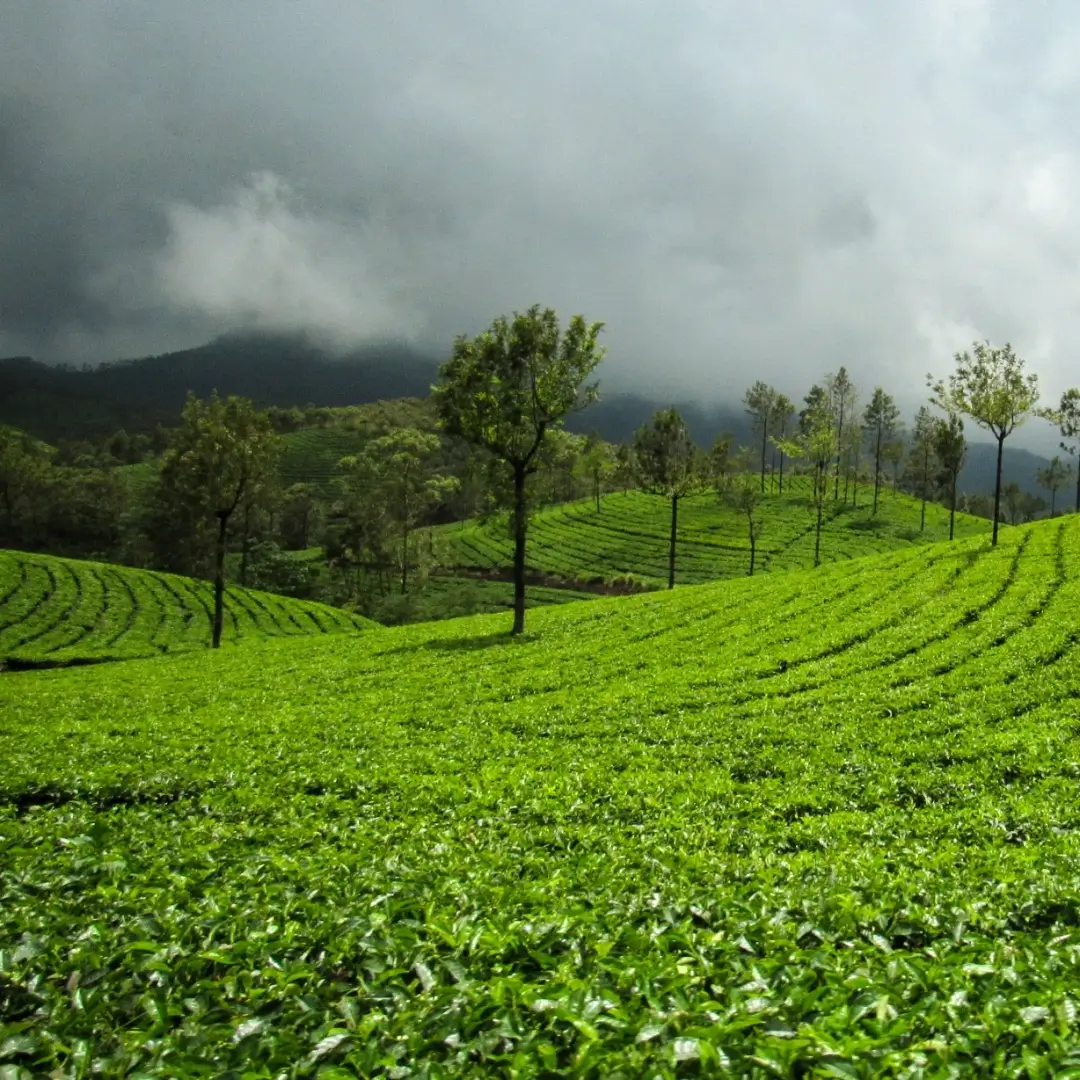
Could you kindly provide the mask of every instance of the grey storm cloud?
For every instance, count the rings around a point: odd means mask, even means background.
[[[824,372],[846,363],[863,385],[882,382],[915,401],[926,374],[976,339],[1010,340],[1042,375],[1048,396],[1080,380],[1080,135],[1080,15],[1070,3],[976,0],[834,0],[740,5],[701,0],[639,5],[618,0],[397,0],[248,0],[118,4],[97,0],[15,0],[6,6],[0,59],[0,352],[89,361],[185,346],[230,328],[306,329],[343,344],[396,336],[442,353],[457,332],[475,333],[497,314],[538,302],[607,322],[608,382],[726,396],[761,376],[797,395]]]

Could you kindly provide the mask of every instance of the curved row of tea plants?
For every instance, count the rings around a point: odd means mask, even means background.
[[[593,500],[581,500],[538,512],[530,522],[528,558],[529,569],[570,580],[633,578],[650,585],[666,585],[671,504],[664,499],[633,491],[603,496],[599,512]],[[937,541],[948,537],[948,512],[935,503],[926,505],[926,530],[920,531],[920,501],[885,489],[880,496],[878,516],[872,516],[867,492],[862,490],[858,507],[830,500],[826,503],[821,543],[822,561],[828,562],[879,553],[915,543]],[[702,495],[680,502],[676,580],[689,584],[746,574],[750,560],[746,520],[720,504],[714,495]],[[810,498],[810,479],[800,476],[785,479],[784,495],[765,495],[757,561],[758,570],[795,569],[814,565],[816,513]],[[449,563],[473,570],[504,568],[512,563],[512,542],[500,522],[445,529]],[[976,535],[989,530],[987,521],[957,514],[956,537]]]
[[[214,595],[209,582],[106,564],[12,551],[0,551],[0,662],[13,666],[46,661],[59,664],[92,659],[130,658],[209,646]],[[227,643],[272,637],[354,632],[372,623],[346,612],[320,604],[229,586],[226,593],[223,641]]]
[[[505,615],[418,625],[350,638],[259,642],[242,649],[0,679],[0,1001],[5,1021],[4,1062],[14,1075],[332,1077],[1079,1076],[1080,1064],[1080,517],[1004,531],[996,550],[979,537],[790,573],[534,611],[525,638],[507,638]]]

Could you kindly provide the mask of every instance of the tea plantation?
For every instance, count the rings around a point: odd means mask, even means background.
[[[172,575],[86,561],[0,550],[0,666],[57,665],[84,661],[143,657],[210,645],[214,593],[210,583]],[[374,624],[336,608],[231,586],[226,591],[223,643],[268,637],[354,632]]]
[[[593,499],[567,503],[539,512],[530,523],[527,560],[531,570],[567,580],[586,578],[605,580],[629,577],[651,586],[666,586],[671,503],[637,490],[604,495],[599,512]],[[884,488],[876,517],[871,512],[872,494],[863,487],[857,504],[827,501],[821,539],[822,562],[880,553],[913,543],[939,541],[948,537],[948,511],[938,504],[927,503],[925,531],[920,531],[920,501]],[[677,581],[690,584],[746,574],[750,563],[746,518],[720,505],[714,493],[685,499],[680,503],[677,554]],[[762,524],[756,559],[757,571],[813,567],[817,513],[810,499],[810,479],[801,476],[785,479],[783,496],[768,491],[762,501]],[[447,562],[474,571],[512,566],[512,541],[505,526],[493,522],[447,527],[441,532],[449,551]],[[956,518],[957,538],[989,532],[990,522],[960,513]]]
[[[996,550],[980,536],[797,572],[534,610],[526,637],[509,640],[502,615],[345,636],[255,640],[241,647],[75,670],[4,674],[0,683],[0,1062],[11,1077],[267,1077],[1080,1076],[1080,516],[1004,532]]]

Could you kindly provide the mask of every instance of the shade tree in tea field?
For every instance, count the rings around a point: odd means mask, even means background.
[[[955,370],[944,380],[927,375],[933,403],[947,412],[969,416],[978,426],[992,433],[997,443],[997,457],[993,517],[992,547],[997,545],[1002,495],[1002,462],[1004,441],[1029,415],[1036,414],[1039,395],[1037,374],[1026,372],[1025,361],[1014,352],[1010,343],[995,348],[988,342],[975,342],[971,351],[956,353]]]
[[[674,588],[676,572],[676,553],[679,500],[706,491],[706,469],[701,452],[694,443],[684,419],[674,406],[657,412],[650,423],[643,425],[635,435],[633,447],[640,485],[646,492],[668,499],[671,507],[668,570],[668,589]]]
[[[523,633],[525,622],[525,578],[528,511],[526,493],[527,478],[536,471],[538,454],[549,431],[560,425],[568,414],[583,409],[597,398],[598,387],[587,382],[605,353],[597,343],[603,323],[588,324],[582,315],[574,315],[563,331],[554,310],[535,305],[523,313],[497,317],[489,329],[472,338],[462,335],[455,340],[452,358],[440,368],[438,383],[432,389],[432,396],[443,431],[485,449],[507,468],[513,487],[514,575],[514,635]]]
[[[189,395],[181,416],[181,422],[162,458],[157,494],[162,523],[187,523],[193,531],[212,529],[214,556],[214,601],[212,646],[218,649],[221,640],[225,583],[225,563],[230,527],[238,508],[257,499],[273,483],[279,441],[265,412],[258,411],[250,400],[233,396],[221,400],[215,393],[205,400]]]

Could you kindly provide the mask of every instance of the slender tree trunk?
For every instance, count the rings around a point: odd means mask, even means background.
[[[1052,498],[1051,499],[1051,512],[1050,516],[1052,519],[1055,515],[1056,489],[1051,489]]]
[[[778,495],[782,495],[783,485],[784,462],[785,456],[782,451],[780,455],[779,472],[779,486]],[[1078,512],[1080,512],[1080,483],[1078,483]]]
[[[751,522],[749,530],[750,552],[750,563],[748,576],[753,576],[755,565],[756,543],[755,531]]]
[[[679,496],[674,494],[671,498],[671,520],[669,546],[669,589],[673,589],[675,584],[676,550],[678,504]]]
[[[821,535],[824,492],[821,492],[818,499],[817,506],[817,516],[815,546],[815,567],[820,566],[820,541]]]
[[[958,474],[954,472],[952,477],[951,490],[950,525],[949,538],[951,542],[954,538],[954,529],[956,506],[956,493]]]
[[[1003,437],[998,437],[998,446],[996,476],[994,506],[994,514],[992,538],[992,546],[996,546],[998,541],[999,522],[998,521],[1000,508],[1002,468],[1003,448]]]
[[[880,471],[882,431],[879,426],[877,437],[875,452],[875,476],[874,491],[873,508],[872,515],[876,516],[878,509],[878,505],[880,481]]]
[[[224,581],[227,530],[229,514],[219,512],[219,527],[216,546],[215,565],[214,598],[214,610],[212,630],[212,647],[217,650],[220,646],[223,627]]]
[[[838,422],[837,437],[837,451],[835,471],[834,492],[834,501],[837,501],[839,497],[839,482],[841,466],[843,425],[844,417],[843,400],[841,400]],[[845,492],[845,504],[846,502],[846,490]]]
[[[767,455],[768,421],[767,415],[762,419],[763,429],[761,469],[761,493],[765,494],[766,461]]]
[[[920,532],[925,531],[925,522],[928,482],[929,456],[928,452],[924,454],[924,468],[922,488],[922,498],[921,517]]]
[[[512,634],[517,635],[524,631],[525,619],[525,599],[526,529],[527,525],[526,508],[526,468],[524,464],[514,466],[514,539],[515,543],[514,556],[514,618]]]

